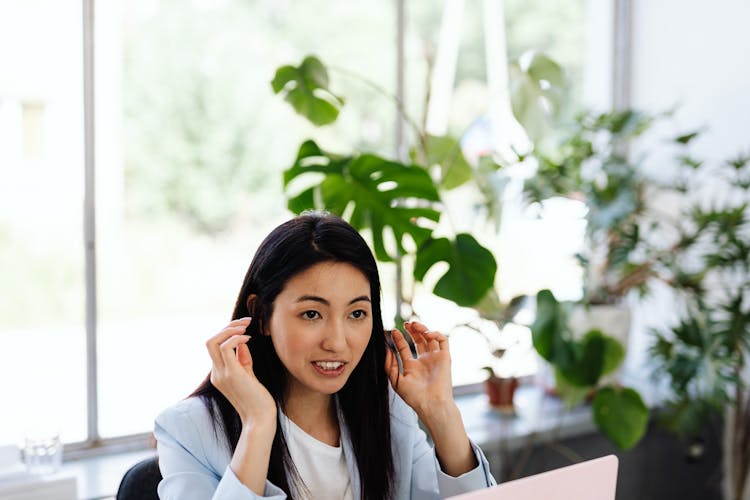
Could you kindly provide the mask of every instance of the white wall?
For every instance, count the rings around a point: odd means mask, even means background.
[[[680,103],[677,119],[679,125],[685,129],[707,127],[704,137],[697,143],[695,152],[709,159],[722,159],[750,149],[750,8],[748,0],[722,0],[715,2],[704,0],[633,0],[631,105],[636,108],[657,112]]]
[[[657,113],[678,104],[674,127],[684,132],[705,127],[704,135],[691,147],[692,154],[709,162],[721,161],[750,151],[750,4],[748,0],[723,0],[712,2],[705,0],[632,0],[632,69],[630,105],[635,108]],[[632,368],[646,362],[645,349],[652,339],[645,327],[667,321],[674,315],[668,293],[657,293],[655,298],[635,309],[635,322],[629,351],[635,355],[628,358]],[[641,150],[649,145],[641,143],[636,147]],[[658,161],[649,168],[661,168]],[[750,487],[744,497],[750,500]]]
[[[750,0],[722,0],[716,3],[705,0],[631,0],[631,77],[629,82],[620,82],[630,87],[629,106],[654,114],[676,107],[675,120],[654,129],[653,134],[634,145],[632,152],[636,157],[648,151],[650,160],[644,165],[654,173],[666,168],[673,157],[662,141],[664,137],[675,137],[680,133],[703,129],[704,133],[692,146],[691,152],[697,157],[710,162],[723,160],[750,150]],[[605,110],[612,105],[615,0],[589,0],[587,4],[587,56],[584,94],[587,105],[598,110]],[[641,387],[649,388],[646,351],[652,340],[647,328],[668,323],[676,317],[668,291],[657,289],[651,299],[635,307],[631,340],[628,347],[627,372],[637,374],[638,380],[630,381]]]

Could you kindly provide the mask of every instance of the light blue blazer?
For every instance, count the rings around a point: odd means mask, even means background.
[[[223,437],[219,438],[213,428],[210,416],[202,401],[194,397],[185,400],[167,409],[156,418],[154,434],[157,440],[159,464],[163,478],[157,489],[161,500],[248,500],[262,498],[285,499],[287,495],[278,487],[267,480],[263,498],[259,497],[239,481],[229,466],[232,454]],[[442,472],[433,449],[427,442],[425,434],[418,425],[417,415],[395,392],[391,391],[391,428],[395,478],[394,499],[433,500],[487,487],[495,484],[486,459],[479,447],[472,443],[479,467],[456,478]],[[340,417],[342,447],[350,475],[353,498],[357,500],[361,497],[361,485],[350,437]]]

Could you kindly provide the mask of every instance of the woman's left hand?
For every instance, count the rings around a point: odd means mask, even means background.
[[[417,352],[417,359],[413,358],[408,344],[402,332],[394,329],[392,333],[394,343],[402,361],[403,373],[399,374],[398,362],[394,353],[389,349],[386,355],[385,368],[392,386],[403,400],[420,415],[439,405],[453,403],[450,363],[449,343],[446,336],[438,332],[431,331],[424,325],[418,322],[405,322],[404,327],[413,339]]]
[[[400,331],[393,329],[393,340],[402,361],[403,373],[399,374],[398,363],[394,352],[387,350],[385,368],[392,386],[403,400],[416,412],[419,418],[426,426],[434,442],[435,450],[443,471],[451,476],[456,477],[477,467],[478,463],[465,430],[460,413],[453,399],[451,378],[449,345],[447,337],[438,332],[429,331],[425,325],[417,322],[408,322],[403,325],[414,341],[417,352],[417,359],[413,358],[408,344]]]

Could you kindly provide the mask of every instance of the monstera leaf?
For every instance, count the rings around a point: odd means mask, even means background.
[[[386,239],[391,233],[398,253],[405,254],[404,239],[408,234],[418,247],[430,236],[431,230],[418,224],[421,219],[438,221],[440,213],[431,207],[439,198],[435,186],[426,171],[417,166],[407,165],[384,159],[372,154],[345,156],[336,155],[323,151],[314,141],[306,141],[300,148],[295,163],[284,172],[284,186],[287,191],[289,209],[296,213],[309,209],[324,209],[341,216],[346,215],[350,223],[357,229],[371,229],[374,249],[377,258],[382,261],[391,261],[395,257],[386,250]],[[306,177],[309,186],[298,193],[289,193],[293,181],[304,182]]]
[[[524,64],[514,64],[510,67],[512,74],[510,90],[513,114],[532,140],[536,142],[540,140],[547,134],[550,127],[550,118],[558,111],[561,99],[561,89],[565,80],[564,71],[557,63],[544,54],[535,52],[526,57],[521,58]]]
[[[596,385],[604,374],[609,373],[618,367],[624,357],[624,349],[621,343],[612,337],[607,336],[601,330],[591,329],[581,340],[572,342],[573,358],[568,363],[558,367],[562,376],[571,384],[578,387],[584,387]]]
[[[421,282],[429,269],[438,262],[443,261],[448,262],[449,268],[446,272],[438,281],[433,291],[438,296],[451,300],[461,306],[472,306],[478,303],[493,286],[497,268],[497,264],[491,252],[478,243],[471,235],[463,233],[457,235],[454,241],[444,238],[427,240],[419,249],[417,253],[414,271],[414,277]]]
[[[599,390],[594,398],[593,403],[594,420],[601,431],[616,445],[623,450],[627,450],[633,447],[642,438],[646,431],[649,415],[648,409],[637,392],[629,388],[622,388],[606,387]]]
[[[440,183],[442,188],[450,190],[467,182],[472,178],[472,170],[464,156],[461,147],[460,142],[454,138],[447,136],[436,136],[428,135],[426,140],[427,166],[438,165],[440,168]]]
[[[567,323],[568,316],[563,304],[559,303],[550,290],[541,290],[537,295],[536,315],[535,320],[531,327],[533,346],[544,359],[557,366],[568,366],[573,363],[575,355],[570,339],[572,335]]]
[[[337,119],[343,100],[329,90],[329,80],[326,68],[320,60],[313,56],[307,56],[299,66],[286,65],[278,68],[271,83],[274,93],[283,94],[286,101],[290,103],[296,112],[305,117],[317,126],[330,124]]]

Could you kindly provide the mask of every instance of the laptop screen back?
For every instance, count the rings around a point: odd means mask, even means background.
[[[614,454],[579,463],[516,480],[506,482],[496,486],[452,497],[449,500],[545,500],[549,499],[564,500],[615,500],[618,460]]]

